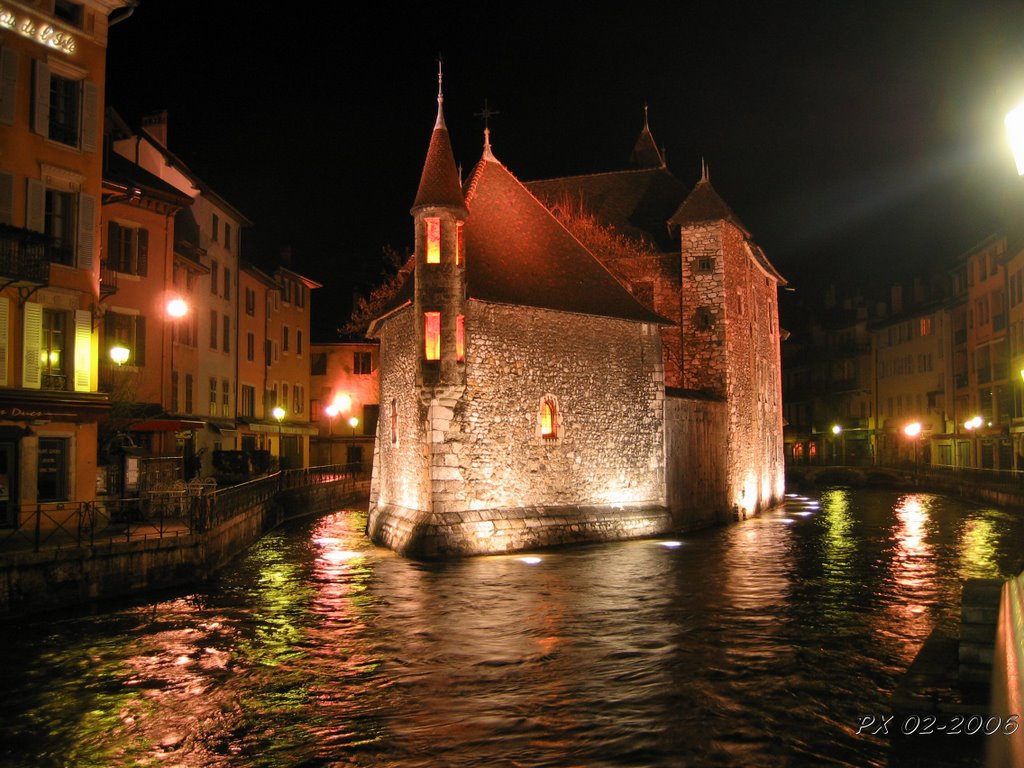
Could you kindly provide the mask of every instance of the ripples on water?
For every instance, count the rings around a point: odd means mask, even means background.
[[[0,629],[7,657],[0,672],[0,752],[5,766],[484,766],[670,766],[887,765],[888,741],[855,733],[860,716],[885,712],[897,680],[933,627],[955,631],[962,579],[1011,575],[1017,568],[1024,538],[1018,517],[931,495],[833,491],[816,500],[793,498],[782,509],[730,526],[670,541],[641,541],[519,556],[476,558],[440,564],[413,563],[370,545],[362,535],[365,515],[343,512],[275,531],[201,591],[153,602],[106,606],[106,612]],[[954,755],[949,765],[974,763]]]

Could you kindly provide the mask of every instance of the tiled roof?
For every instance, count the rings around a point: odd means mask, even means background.
[[[644,169],[665,168],[664,159],[647,125],[645,124],[631,154],[631,163],[634,168]]]
[[[655,323],[668,323],[664,319],[646,308],[567,230],[554,218],[546,207],[500,163],[494,160],[484,160],[479,163],[470,178],[466,199],[469,212],[465,226],[467,280],[469,297],[487,301]]]
[[[526,185],[532,193],[549,205],[556,205],[568,199],[582,201],[586,209],[604,223],[613,226],[620,234],[646,239],[665,250],[674,250],[678,245],[671,239],[667,223],[685,196],[686,187],[663,167],[632,170],[532,181]]]
[[[685,224],[719,220],[727,220],[742,230],[745,235],[749,236],[749,232],[736,215],[716,192],[707,178],[703,176],[668,221],[671,225],[680,226]]]
[[[437,121],[431,138],[417,193],[412,210],[425,206],[444,206],[465,212],[465,203],[448,132],[444,124],[443,113],[439,102]]]

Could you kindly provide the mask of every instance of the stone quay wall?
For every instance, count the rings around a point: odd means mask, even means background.
[[[86,604],[95,600],[118,597],[193,583],[207,578],[244,551],[268,531],[286,519],[342,506],[358,498],[367,498],[369,482],[365,481],[318,484],[284,490],[273,496],[254,497],[254,501],[206,531],[125,541],[112,539],[90,546],[19,552],[0,553],[0,618],[22,615]]]

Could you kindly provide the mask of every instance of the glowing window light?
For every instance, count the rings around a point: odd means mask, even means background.
[[[440,218],[429,217],[424,219],[426,231],[426,262],[429,264],[439,264],[441,259],[440,256]]]
[[[440,312],[424,312],[425,356],[427,360],[440,360],[440,332],[441,316]]]
[[[545,438],[553,438],[556,436],[555,425],[555,416],[553,404],[548,400],[544,400],[541,405],[540,418],[540,426],[541,436]]]
[[[465,330],[464,315],[458,315],[456,323],[456,357],[457,361],[462,362],[465,360]]]
[[[463,225],[461,222],[456,225],[456,242],[455,261],[456,265],[461,265],[463,262],[463,251],[464,247],[463,232]]]

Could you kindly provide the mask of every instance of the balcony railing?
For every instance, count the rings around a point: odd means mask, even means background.
[[[117,272],[105,261],[101,263],[100,274],[100,292],[101,298],[115,294],[118,288],[117,283]]]
[[[50,240],[45,234],[0,224],[0,276],[18,281],[40,284],[47,284],[49,277],[49,254]]]

